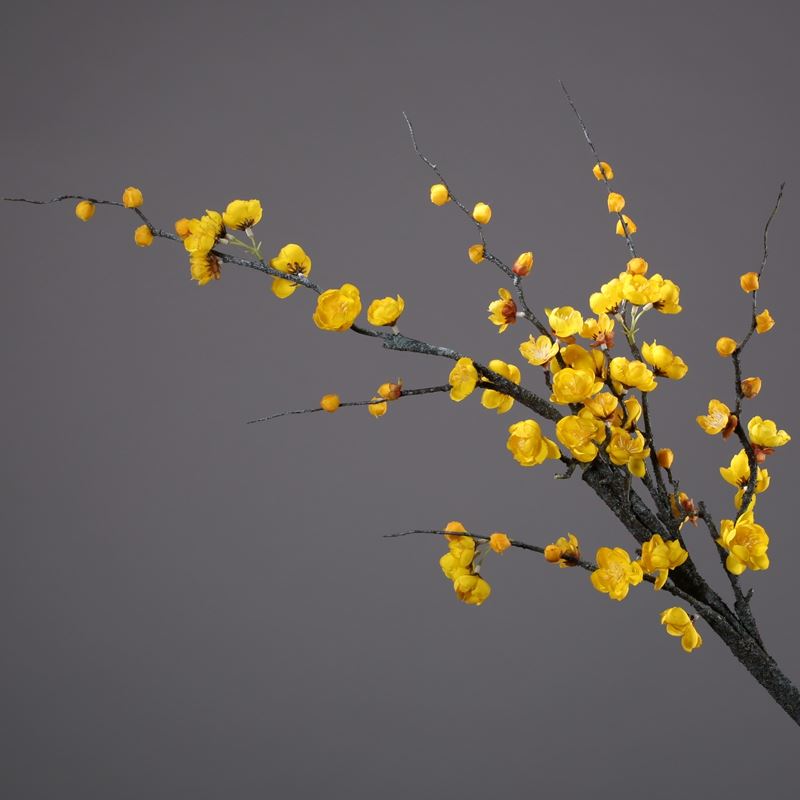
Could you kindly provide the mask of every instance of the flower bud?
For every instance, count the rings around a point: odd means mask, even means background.
[[[760,334],[764,333],[770,330],[774,327],[775,321],[771,316],[769,310],[766,309],[756,316],[756,332]]]
[[[380,397],[386,400],[392,401],[398,399],[402,393],[402,381],[398,381],[398,383],[392,383],[388,382],[383,384],[378,388],[377,392]]]
[[[442,184],[433,184],[430,189],[430,199],[433,204],[438,206],[442,206],[449,202],[451,198],[450,197],[446,186]]]
[[[149,247],[153,241],[153,235],[148,225],[141,225],[135,229],[134,238],[136,244],[141,247]]]
[[[190,220],[184,217],[177,220],[174,224],[174,228],[177,235],[183,240],[184,240],[189,236],[190,232]]]
[[[760,393],[762,385],[762,380],[758,377],[749,377],[742,380],[740,385],[742,393],[746,398],[752,398],[756,396]]]
[[[624,214],[622,214],[620,219],[617,221],[615,230],[617,235],[622,236],[626,236],[626,228],[628,236],[635,234],[637,231],[637,226],[631,218]]]
[[[141,190],[135,187],[127,187],[122,194],[122,203],[125,208],[137,208],[143,204],[143,196]]]
[[[657,457],[659,465],[663,468],[669,470],[674,460],[674,454],[672,450],[668,448],[664,448],[657,451]]]
[[[512,546],[510,539],[505,533],[496,532],[491,534],[489,543],[492,550],[497,553],[501,554]]]
[[[531,250],[519,255],[514,263],[512,270],[515,274],[521,277],[528,275],[532,270],[534,263],[534,256]]]
[[[550,544],[545,547],[544,552],[544,559],[551,563],[556,563],[560,560],[562,552],[561,553],[561,548],[554,544]]]
[[[75,208],[75,215],[81,220],[85,222],[90,220],[93,216],[96,209],[94,204],[90,201],[85,200],[78,203]]]
[[[620,213],[625,206],[625,199],[623,195],[615,192],[610,192],[607,199],[608,209],[609,213]]]
[[[751,271],[740,276],[740,285],[743,291],[747,293],[753,292],[759,289],[759,275],[755,272]]]
[[[737,344],[735,340],[729,337],[720,337],[716,343],[716,350],[720,356],[727,357],[731,355],[737,348]]]
[[[331,413],[335,412],[340,407],[340,397],[336,394],[326,394],[321,398],[320,403],[321,408],[325,411]]]
[[[388,405],[386,401],[381,402],[373,402],[368,405],[368,411],[373,417],[377,418],[385,415],[388,409]],[[375,401],[382,399],[379,397],[373,397],[372,400]]]
[[[626,268],[628,273],[635,275],[646,275],[649,266],[647,261],[639,257],[634,257],[627,262]]]
[[[472,214],[473,219],[477,222],[482,225],[488,224],[492,216],[492,209],[487,203],[479,202],[474,207]]]
[[[484,248],[482,244],[474,244],[468,248],[468,256],[471,261],[476,264],[481,263],[484,259]]]
[[[600,181],[604,180],[609,181],[613,180],[614,176],[613,170],[610,164],[601,161],[593,166],[593,173],[597,180]]]

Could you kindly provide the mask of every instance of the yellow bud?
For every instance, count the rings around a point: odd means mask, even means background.
[[[740,276],[740,285],[743,291],[747,293],[753,292],[759,289],[759,275],[755,272],[751,271]]]
[[[720,337],[716,343],[716,349],[719,355],[724,357],[728,357],[735,351],[737,344],[735,340],[729,337]]]
[[[388,382],[381,385],[377,391],[378,395],[384,399],[392,401],[398,399],[402,393],[402,381],[398,381],[398,383],[392,383]]]
[[[594,175],[598,181],[606,180],[607,181],[613,180],[614,176],[613,170],[610,164],[602,161],[594,165],[593,170]]]
[[[756,331],[759,335],[770,330],[774,327],[775,321],[771,316],[769,310],[766,309],[756,316]]]
[[[622,214],[620,219],[617,221],[615,230],[617,235],[622,236],[626,236],[626,229],[629,236],[635,234],[637,231],[637,227],[635,223],[631,218],[624,214]]]
[[[135,187],[127,187],[122,194],[122,202],[125,208],[137,208],[143,204],[143,196],[141,190]]]
[[[381,402],[374,402],[369,404],[368,407],[369,412],[373,417],[377,418],[385,415],[388,409],[388,403],[385,401]],[[373,397],[372,400],[375,401],[382,399],[379,397]]]
[[[562,553],[561,548],[554,544],[550,544],[545,547],[544,552],[544,559],[551,563],[556,563],[560,560]]]
[[[472,214],[473,219],[477,222],[482,225],[488,224],[492,216],[492,209],[487,203],[479,202],[474,207]]]
[[[446,186],[442,184],[435,184],[431,186],[430,193],[430,199],[433,204],[438,206],[442,206],[449,202],[451,198],[450,197]]]
[[[177,220],[174,224],[175,232],[182,240],[187,238],[190,233],[190,220],[184,217]]]
[[[636,275],[646,275],[649,266],[647,261],[639,257],[634,257],[627,262],[626,268],[628,273]]]
[[[75,208],[75,215],[81,220],[85,222],[92,218],[96,209],[94,204],[89,201],[85,200],[78,203]]]
[[[758,377],[749,377],[741,381],[741,390],[743,395],[747,398],[752,398],[758,395],[761,390],[762,384],[762,380]]]
[[[340,397],[336,394],[326,394],[321,398],[320,403],[321,408],[325,411],[331,413],[335,412],[340,407]]]
[[[152,243],[154,238],[150,228],[146,225],[141,225],[135,229],[134,238],[136,244],[141,247],[149,247]]]
[[[623,195],[615,192],[610,192],[607,199],[608,209],[609,213],[620,213],[625,206],[625,199]]]
[[[657,451],[657,458],[660,466],[665,469],[670,469],[674,459],[674,454],[672,450],[668,448],[664,448]]]
[[[534,263],[534,256],[532,251],[527,251],[518,256],[513,266],[512,271],[517,275],[522,277],[528,275],[532,270]]]
[[[484,248],[482,244],[474,244],[468,248],[468,256],[471,261],[476,264],[481,263],[484,259]]]
[[[505,533],[496,532],[491,534],[489,543],[492,550],[497,553],[501,554],[512,546],[510,539]]]

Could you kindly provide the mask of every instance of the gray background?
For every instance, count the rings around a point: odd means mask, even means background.
[[[361,409],[246,426],[243,421],[269,412],[312,405],[329,390],[357,400],[398,375],[412,388],[446,381],[447,362],[381,351],[370,339],[319,332],[310,321],[314,298],[302,291],[280,303],[260,275],[228,267],[215,285],[197,289],[181,248],[160,240],[148,251],[133,246],[131,215],[102,207],[86,225],[63,206],[2,206],[3,279],[0,301],[2,377],[2,703],[0,797],[15,798],[576,797],[703,795],[794,797],[798,730],[704,626],[704,648],[688,657],[657,622],[672,599],[642,586],[620,605],[594,592],[584,572],[553,569],[525,552],[491,558],[486,571],[495,593],[479,610],[460,605],[436,565],[444,544],[431,538],[385,541],[386,532],[460,519],[473,531],[501,530],[539,544],[573,530],[591,555],[599,545],[632,545],[613,518],[578,480],[553,485],[550,467],[522,470],[504,449],[508,425],[528,415],[517,409],[499,419],[473,399],[455,406],[444,395],[400,401],[378,422]],[[761,297],[778,321],[774,332],[753,342],[744,370],[766,381],[755,409],[796,433],[798,196],[796,3],[639,3],[317,3],[15,4],[4,13],[0,58],[4,83],[0,194],[43,196],[76,191],[116,199],[124,185],[141,185],[152,220],[163,225],[239,197],[261,197],[266,211],[259,230],[270,253],[291,240],[305,245],[323,287],[355,281],[366,299],[399,291],[407,300],[403,332],[476,355],[518,362],[522,324],[498,337],[484,310],[503,282],[489,265],[473,266],[464,255],[475,234],[454,208],[436,209],[426,199],[431,178],[411,150],[400,112],[412,114],[420,141],[465,200],[493,203],[490,244],[507,258],[532,248],[538,259],[527,289],[535,307],[579,303],[624,266],[626,254],[590,170],[592,161],[556,81],[568,83],[628,201],[642,255],[683,287],[683,316],[645,318],[644,337],[670,344],[691,366],[682,384],[663,384],[653,398],[659,445],[674,447],[682,484],[720,517],[730,513],[730,490],[716,474],[737,446],[703,434],[693,421],[711,396],[732,397],[730,367],[712,349],[717,335],[741,336],[749,313],[737,277],[759,263],[761,228],[781,180],[789,181]],[[800,679],[794,588],[800,551],[795,522],[794,443],[769,461],[774,487],[759,500],[760,518],[772,536],[770,572],[746,576],[767,643],[788,674]],[[686,533],[698,561],[727,596],[727,585],[706,532]],[[541,387],[536,371],[523,367],[530,386]]]

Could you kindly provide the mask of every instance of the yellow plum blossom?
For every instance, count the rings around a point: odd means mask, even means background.
[[[375,326],[394,326],[404,310],[404,299],[398,294],[396,298],[388,297],[373,300],[369,306],[367,312],[368,321]]]
[[[649,292],[654,308],[664,314],[677,314],[681,312],[682,308],[680,305],[680,288],[672,281],[664,278],[659,274],[654,274],[650,279],[650,283]]]
[[[725,430],[728,426],[731,415],[730,409],[727,405],[716,399],[712,399],[708,405],[708,413],[703,416],[698,416],[696,420],[699,426],[709,435],[715,435]]]
[[[636,397],[630,397],[624,400],[622,407],[617,407],[612,416],[611,422],[614,426],[630,430],[634,428],[641,417],[642,411],[641,405]]]
[[[334,413],[340,407],[340,397],[336,394],[325,394],[320,401],[320,407],[325,411],[329,413]]]
[[[430,200],[434,205],[443,206],[451,200],[447,187],[441,183],[432,185],[430,189]]]
[[[523,277],[530,273],[534,264],[534,255],[532,251],[528,251],[520,254],[515,261],[512,270],[514,274]]]
[[[474,207],[472,214],[473,219],[477,222],[482,225],[488,224],[492,216],[492,209],[487,203],[479,202]]]
[[[547,545],[544,549],[544,556],[547,561],[551,563],[558,563],[561,568],[576,566],[580,559],[580,548],[578,539],[574,534],[568,533],[566,537],[559,537],[555,543]]]
[[[481,263],[484,259],[485,250],[483,244],[473,244],[468,249],[468,254],[469,260],[476,264]]]
[[[387,413],[388,409],[388,403],[379,396],[374,396],[371,403],[367,407],[370,414],[375,418],[381,417]],[[374,402],[376,401],[382,401],[380,402]]]
[[[653,589],[659,590],[663,587],[667,579],[669,570],[677,568],[687,560],[689,554],[676,539],[665,542],[659,534],[654,534],[650,539],[642,545],[642,554],[640,560],[643,571],[648,574],[658,573]]]
[[[569,306],[564,306],[551,309],[545,309],[551,329],[558,338],[567,339],[579,333],[583,326],[583,319],[580,312]]]
[[[529,340],[520,344],[519,351],[524,358],[532,365],[537,366],[546,366],[555,356],[558,352],[559,348],[558,344],[544,334],[536,338],[529,334]]]
[[[451,386],[450,394],[450,398],[456,402],[459,402],[471,394],[475,389],[478,379],[478,373],[471,358],[461,357],[456,363],[449,375],[449,382]]]
[[[633,257],[626,263],[626,271],[631,274],[638,275],[644,275],[647,273],[649,266],[648,262],[644,259],[640,257]]]
[[[611,349],[614,345],[614,334],[615,320],[605,313],[600,313],[596,319],[592,318],[585,319],[580,334],[581,337],[592,340],[592,347],[599,347],[605,349]]]
[[[720,356],[725,357],[731,356],[737,347],[737,342],[730,337],[720,337],[717,341],[715,346],[717,351]]]
[[[753,271],[740,275],[740,286],[745,293],[750,293],[759,290],[759,274]]]
[[[604,161],[600,161],[594,165],[592,172],[598,181],[611,181],[614,177],[614,173],[611,165]]]
[[[75,208],[75,214],[77,218],[85,222],[90,220],[94,215],[96,209],[95,204],[87,200],[83,200],[78,203]]]
[[[654,390],[657,386],[653,373],[643,362],[637,360],[631,361],[624,357],[616,357],[609,363],[609,373],[612,379],[626,386],[633,387],[645,392]]]
[[[607,283],[602,285],[600,291],[594,293],[590,296],[589,303],[591,309],[595,314],[599,315],[604,313],[612,315],[617,313],[623,300],[622,287],[622,283],[619,278],[615,278]]]
[[[517,307],[509,291],[504,288],[499,288],[498,293],[500,299],[490,303],[487,310],[490,312],[489,320],[494,324],[498,326],[498,333],[504,332],[510,324],[515,324],[517,320]]]
[[[456,574],[458,570],[466,569],[471,566],[475,553],[475,540],[468,536],[453,536],[449,542],[449,552],[440,558],[439,562],[445,576],[452,580]]]
[[[767,308],[755,317],[756,325],[756,331],[758,334],[762,334],[774,328],[775,322]]]
[[[241,230],[245,231],[251,228],[261,220],[262,216],[262,209],[260,201],[256,199],[246,200],[237,199],[230,202],[222,216],[226,228],[234,230]]]
[[[556,443],[544,436],[538,423],[532,419],[527,419],[514,424],[509,427],[509,438],[507,442],[507,448],[519,464],[525,467],[531,467],[542,463],[547,459],[559,459],[561,454]]]
[[[752,509],[742,514],[737,521],[726,519],[721,521],[720,534],[716,542],[727,551],[726,567],[733,575],[740,575],[748,568],[755,571],[768,569],[769,565],[769,559],[767,553],[769,538],[764,528],[754,521],[754,515]]]
[[[624,196],[616,192],[609,192],[607,199],[607,204],[609,213],[618,213],[622,211],[626,202]]]
[[[559,441],[567,447],[575,458],[581,462],[590,462],[598,455],[597,443],[602,443],[607,435],[604,423],[597,419],[588,411],[584,409],[577,415],[563,417],[556,423],[556,434]]]
[[[479,606],[488,598],[491,592],[491,588],[487,581],[476,574],[468,574],[466,575],[461,575],[455,579],[453,584],[456,594],[461,601],[469,605]]]
[[[642,354],[645,360],[654,367],[654,372],[656,376],[669,378],[675,380],[681,380],[686,374],[689,368],[682,359],[674,354],[670,349],[663,345],[658,345],[655,341],[650,344],[644,343],[642,346]]]
[[[618,221],[617,221],[615,230],[617,235],[621,236],[632,235],[636,233],[638,228],[632,219],[623,213]]]
[[[669,635],[681,638],[681,644],[684,651],[691,652],[701,646],[703,642],[702,638],[693,625],[693,620],[684,609],[677,607],[672,607],[662,612],[660,619],[661,623],[666,626],[666,630]]]
[[[618,398],[608,392],[602,392],[594,396],[583,401],[584,407],[597,419],[603,421],[610,421],[619,404]]]
[[[457,539],[466,537],[459,537],[459,534],[467,533],[466,529],[461,522],[453,520],[447,523],[444,529],[445,533],[445,539],[449,542],[455,541]]]
[[[791,440],[791,436],[784,430],[778,430],[775,422],[771,420],[764,420],[759,416],[754,416],[748,423],[748,431],[751,443],[762,448],[773,448],[783,446]]]
[[[195,218],[188,220],[188,235],[183,239],[185,250],[191,254],[197,252],[207,252],[213,249],[217,242],[224,238],[226,231],[220,213],[213,210],[207,210],[205,215],[198,219]]]
[[[643,306],[658,299],[660,286],[652,282],[652,278],[648,279],[645,275],[626,272],[622,272],[619,278],[621,285],[623,298],[634,305]]]
[[[312,267],[312,261],[299,244],[290,243],[283,246],[276,256],[271,259],[269,263],[270,267],[288,275],[301,275],[306,277],[310,274]],[[271,290],[278,298],[285,299],[292,295],[297,288],[298,284],[291,280],[275,277],[272,282]],[[359,299],[359,312],[360,310],[360,297]]]
[[[644,477],[646,470],[644,460],[650,453],[650,448],[646,447],[646,442],[642,433],[637,430],[631,433],[621,427],[611,427],[611,435],[606,450],[613,463],[619,466],[627,466],[630,473],[640,478]]]
[[[594,373],[581,369],[575,369],[568,367],[559,370],[555,373],[552,383],[553,392],[551,396],[551,402],[566,404],[581,402],[600,391],[603,386],[602,381],[598,381]]]
[[[135,229],[134,238],[136,244],[141,247],[149,247],[153,241],[153,234],[149,226],[144,224]]]
[[[338,332],[346,331],[352,326],[361,310],[361,302],[359,290],[355,285],[345,283],[338,289],[330,289],[323,292],[317,299],[317,306],[313,316],[313,321],[320,329]]]
[[[190,270],[192,280],[197,281],[199,286],[203,286],[213,280],[219,280],[221,276],[221,268],[219,259],[215,254],[205,251],[197,251],[190,254]]]
[[[488,409],[495,409],[498,414],[503,414],[510,410],[514,403],[514,398],[493,389],[485,389],[482,394],[481,404]],[[515,384],[520,384],[521,376],[519,369],[515,365],[507,363],[498,359],[493,359],[488,363],[488,368]]]
[[[123,207],[131,209],[140,207],[143,203],[143,196],[141,191],[139,188],[130,186],[123,191],[122,198]]]
[[[597,569],[591,573],[591,581],[594,588],[603,593],[607,593],[612,600],[621,601],[628,595],[630,585],[638,585],[643,579],[643,572],[639,563],[631,560],[629,554],[622,548],[616,548],[600,547],[596,553]]]
[[[499,532],[491,533],[489,544],[492,550],[497,553],[500,554],[511,548],[512,544],[510,539],[505,533]]]
[[[731,459],[729,468],[721,467],[720,472],[722,478],[738,490],[734,500],[736,508],[740,508],[745,489],[749,481],[751,472],[746,452],[743,448],[735,455]],[[760,494],[767,490],[770,484],[770,478],[768,470],[757,467],[755,489],[755,494]]]

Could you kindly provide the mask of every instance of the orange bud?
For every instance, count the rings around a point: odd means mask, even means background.
[[[398,383],[392,383],[388,382],[383,384],[378,388],[377,392],[380,397],[386,400],[392,401],[397,399],[401,396],[402,390],[402,381],[398,380]]]
[[[81,220],[85,222],[92,218],[96,210],[95,206],[92,202],[84,200],[78,203],[75,208],[75,215]]]
[[[634,257],[627,262],[627,272],[636,275],[645,275],[649,266],[647,261],[639,257]]]
[[[753,292],[759,289],[759,275],[755,272],[751,271],[740,276],[740,285],[743,291],[747,293]]]
[[[482,225],[488,224],[492,216],[492,208],[487,204],[479,201],[474,207],[472,214],[473,219],[477,222]]]
[[[534,254],[530,250],[519,255],[514,263],[512,270],[515,274],[522,277],[528,275],[532,270],[534,263]]]
[[[774,319],[771,316],[769,310],[766,309],[756,316],[756,332],[760,334],[764,333],[770,330],[774,327],[775,323]]]
[[[468,248],[468,256],[471,261],[476,264],[481,263],[484,259],[484,248],[482,244],[474,244]]]
[[[454,541],[459,538],[459,534],[468,533],[461,522],[457,521],[449,521],[445,527],[445,538],[449,541]]]
[[[674,454],[672,450],[668,448],[664,448],[657,451],[657,459],[660,466],[665,469],[670,469],[674,459]]]
[[[134,238],[136,244],[141,247],[147,247],[151,245],[153,241],[153,233],[147,225],[141,225],[135,229]]]
[[[190,232],[189,227],[189,219],[184,217],[177,220],[174,224],[175,232],[182,240],[187,238]]]
[[[451,198],[450,197],[447,188],[444,184],[435,184],[431,186],[430,193],[430,199],[433,204],[438,206],[442,206],[449,202]]]
[[[377,418],[385,415],[388,409],[388,403],[384,401],[382,402],[373,402],[368,405],[368,411],[373,417]],[[381,400],[381,397],[373,397],[372,400],[375,401]]]
[[[551,563],[558,563],[562,555],[561,548],[554,544],[549,544],[544,549],[544,559]]]
[[[758,377],[749,377],[741,381],[741,388],[742,394],[747,398],[752,398],[758,395],[761,390],[762,384],[762,380]]]
[[[143,204],[143,196],[141,190],[135,187],[127,187],[122,194],[122,203],[125,208],[137,208]]]
[[[334,394],[326,394],[321,398],[320,403],[321,408],[325,411],[331,413],[335,412],[340,407],[340,399],[338,395]]]
[[[607,203],[609,213],[618,213],[622,211],[625,206],[625,200],[624,196],[616,192],[611,192],[608,194]]]
[[[729,337],[720,337],[716,343],[716,349],[719,355],[724,357],[728,357],[736,350],[737,344],[735,340]]]
[[[496,532],[491,534],[489,543],[492,550],[497,553],[501,554],[512,546],[510,539],[505,533]]]

